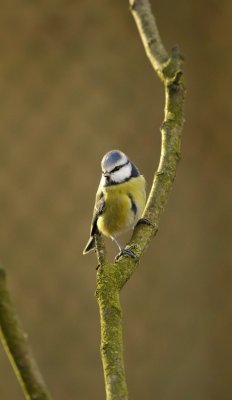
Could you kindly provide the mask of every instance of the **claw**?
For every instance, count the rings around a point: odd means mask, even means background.
[[[151,226],[154,225],[146,218],[140,218],[137,223],[136,226],[137,226],[141,224],[143,224]]]
[[[126,248],[121,248],[120,252],[116,255],[115,260],[116,261],[124,254],[125,254],[135,259],[139,259],[138,258],[130,249]]]

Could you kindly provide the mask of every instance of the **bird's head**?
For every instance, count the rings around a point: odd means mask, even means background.
[[[101,186],[108,186],[122,183],[132,178],[140,175],[139,170],[135,166],[128,158],[124,153],[118,150],[112,150],[105,154],[101,162],[102,172]]]

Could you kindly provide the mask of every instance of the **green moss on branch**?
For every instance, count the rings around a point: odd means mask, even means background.
[[[36,363],[28,342],[26,333],[24,332],[16,314],[7,286],[5,270],[0,267],[0,338],[20,384],[23,390],[26,399],[31,400],[51,400],[51,399],[44,381]]]
[[[127,388],[126,384],[123,357],[122,328],[122,313],[119,298],[119,291],[116,284],[113,272],[116,266],[109,263],[104,266],[104,273],[101,268],[98,274],[97,290],[96,294],[100,310],[101,334],[101,352],[105,382],[106,396],[108,400],[127,400]]]

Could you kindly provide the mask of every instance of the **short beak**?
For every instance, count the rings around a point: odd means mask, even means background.
[[[103,176],[107,178],[111,177],[110,176],[110,173],[106,172],[103,172]]]

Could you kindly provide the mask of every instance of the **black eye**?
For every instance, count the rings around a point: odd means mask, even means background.
[[[121,166],[117,166],[110,172],[112,173],[117,171],[120,170]]]

